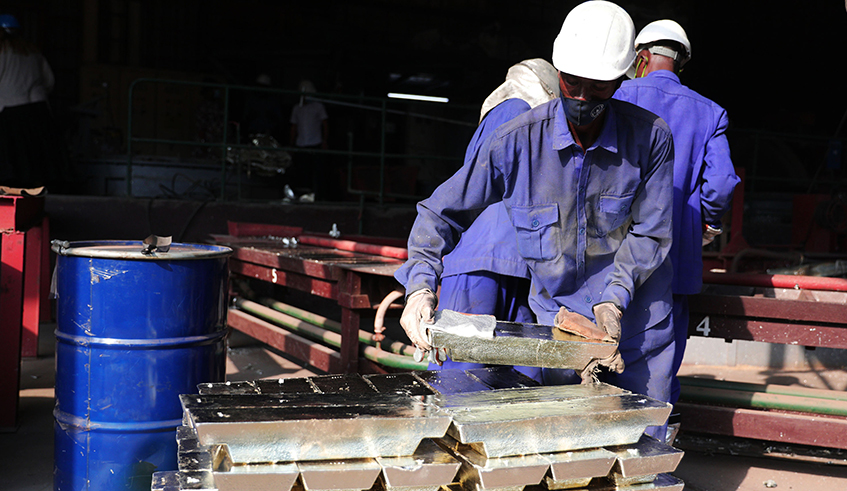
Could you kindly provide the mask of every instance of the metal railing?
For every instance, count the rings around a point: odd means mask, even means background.
[[[391,192],[386,190],[386,172],[389,161],[402,160],[428,162],[456,162],[450,169],[455,170],[461,165],[464,147],[477,124],[478,107],[450,105],[450,109],[459,117],[446,117],[426,111],[434,106],[384,98],[318,93],[308,94],[309,99],[340,108],[368,113],[379,113],[377,147],[367,151],[354,149],[354,134],[347,133],[346,149],[307,149],[289,146],[263,147],[242,143],[240,133],[232,131],[229,117],[232,94],[258,92],[298,98],[305,94],[297,91],[251,86],[140,77],[131,83],[128,96],[126,190],[128,196],[133,196],[133,162],[136,144],[167,144],[220,149],[220,189],[218,199],[227,200],[228,170],[235,179],[235,200],[243,199],[241,173],[228,162],[229,153],[244,150],[284,151],[293,154],[314,154],[329,158],[346,158],[346,192],[359,198],[360,206],[364,206],[365,199],[372,199],[381,205],[388,199],[413,202],[425,197],[410,193]],[[819,193],[846,186],[847,170],[841,168],[843,139],[730,128],[728,134],[734,165],[746,168],[746,188],[752,193]],[[222,133],[219,141],[205,142],[159,138],[134,134],[134,94],[138,84],[169,84],[221,90],[222,118]],[[389,116],[423,119],[439,125],[450,125],[467,129],[467,139],[439,155],[432,153],[388,152],[388,127]],[[376,190],[354,188],[353,176],[361,161],[377,162]],[[447,179],[453,172],[446,172],[436,178]],[[388,104],[404,105],[404,109],[396,109]],[[422,108],[419,112],[408,108]],[[432,145],[441,145],[437,140]]]
[[[450,107],[463,117],[453,118],[407,110],[389,108],[390,100],[383,98],[316,93],[304,94],[298,91],[217,83],[151,78],[138,78],[130,84],[128,92],[126,191],[128,196],[133,197],[133,169],[136,146],[142,144],[160,144],[211,148],[220,150],[220,200],[227,200],[228,170],[235,177],[236,199],[242,200],[241,171],[237,168],[231,168],[230,153],[246,150],[262,150],[270,152],[288,152],[292,154],[317,154],[329,157],[342,156],[347,158],[347,192],[358,197],[362,207],[366,197],[373,198],[381,205],[389,198],[405,200],[417,200],[423,197],[414,194],[387,192],[386,187],[386,175],[387,161],[394,159],[429,161],[455,161],[457,169],[461,164],[463,150],[446,155],[395,153],[387,152],[387,115],[398,115],[410,118],[426,119],[441,124],[455,125],[467,128],[470,134],[476,126],[476,108],[456,105]],[[357,110],[378,112],[380,117],[378,149],[371,151],[358,151],[353,148],[353,133],[347,133],[347,150],[318,149],[284,146],[272,147],[242,144],[240,131],[236,129],[233,139],[230,114],[232,95],[236,91],[246,93],[257,92],[297,98],[304,96],[316,102]],[[205,142],[193,140],[160,138],[135,135],[134,120],[134,95],[139,84],[168,84],[218,90],[222,93],[222,133],[219,141]],[[378,162],[378,182],[376,190],[353,188],[354,159],[370,159]]]

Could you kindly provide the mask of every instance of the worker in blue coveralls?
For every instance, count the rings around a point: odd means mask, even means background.
[[[691,58],[691,45],[685,31],[676,21],[665,19],[650,23],[640,31],[635,40],[636,60],[629,75],[635,78],[624,82],[613,97],[636,104],[660,116],[672,130],[674,141],[673,239],[670,254],[674,270],[673,289],[673,315],[676,337],[671,398],[670,403],[675,404],[679,397],[680,385],[676,375],[682,362],[688,334],[688,295],[699,293],[702,287],[703,266],[702,247],[711,242],[721,231],[721,219],[731,206],[733,191],[740,180],[735,172],[726,135],[728,120],[726,111],[716,103],[681,84],[679,76],[683,67]]]
[[[529,306],[530,277],[528,267],[517,251],[515,231],[511,224],[505,207],[501,201],[487,207],[462,234],[454,249],[444,257],[439,304],[441,308],[469,314],[487,314],[503,321],[530,323],[536,321]],[[527,59],[509,68],[504,82],[484,100],[480,113],[480,122],[466,150],[466,161],[473,158],[484,141],[497,127],[532,108],[559,97],[558,73],[550,63],[542,59]],[[456,368],[464,370],[486,366],[478,363],[455,362],[447,358],[442,364],[430,363],[429,369]],[[541,369],[537,367],[516,367],[517,370],[541,382]]]
[[[487,205],[502,201],[516,232],[517,248],[531,273],[530,305],[540,324],[552,325],[560,310],[574,311],[594,321],[613,340],[619,342],[619,350],[600,363],[609,369],[599,374],[603,381],[665,402],[669,401],[674,338],[671,320],[671,282],[673,273],[668,255],[672,233],[673,140],[668,126],[654,114],[629,103],[611,99],[634,60],[634,26],[629,15],[617,5],[601,0],[582,3],[569,12],[553,45],[553,64],[559,72],[560,98],[537,107],[498,127],[461,169],[435,190],[431,197],[418,204],[418,214],[408,241],[409,259],[395,275],[407,290],[406,305],[399,321],[414,345],[429,350],[425,325],[432,322],[437,303],[436,290],[442,271],[442,257],[454,248],[456,240]],[[573,370],[542,370],[545,385],[579,381]],[[654,426],[651,435],[664,438],[666,429]]]

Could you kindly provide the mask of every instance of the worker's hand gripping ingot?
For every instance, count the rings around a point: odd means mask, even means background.
[[[426,327],[421,325],[423,323],[432,324],[434,321],[434,315],[438,301],[436,296],[430,289],[422,289],[412,293],[406,300],[406,304],[400,319],[400,323],[412,343],[421,350],[428,352],[431,348],[426,331]]]
[[[620,319],[622,315],[621,311],[611,302],[596,304],[593,309],[596,320],[596,324],[586,317],[576,312],[569,311],[566,307],[561,307],[554,319],[554,325],[560,330],[592,340],[620,343],[621,331]],[[592,360],[580,373],[583,383],[597,382],[596,372],[599,366],[604,366],[620,374],[624,369],[624,363],[617,348],[612,355],[606,358]]]
[[[596,324],[605,331],[607,337],[603,339],[619,343],[621,338],[621,322],[622,312],[613,302],[605,302],[594,305],[593,310]],[[599,365],[604,366],[615,372],[620,373],[624,371],[625,365],[618,349],[610,357],[599,360]]]

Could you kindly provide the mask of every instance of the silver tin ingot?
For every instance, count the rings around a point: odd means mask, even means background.
[[[159,471],[152,474],[151,491],[179,491],[179,482],[178,471]]]
[[[224,382],[201,383],[197,385],[198,393],[202,395],[211,394],[254,394],[259,393],[255,383],[250,381],[228,381]]]
[[[526,486],[540,484],[549,468],[549,461],[540,455],[534,454],[494,458],[488,458],[475,451],[471,446],[463,444],[450,437],[437,440],[439,444],[448,449],[463,462],[458,476],[458,480],[463,490],[473,490],[477,491],[490,490],[519,490]]]
[[[641,439],[636,444],[612,447],[607,449],[615,454],[616,461],[608,478],[614,483],[621,486],[655,481],[657,475],[663,473],[669,473],[674,471],[682,459],[684,452],[646,435],[642,435]]]
[[[292,402],[304,394],[294,394],[281,398],[281,405],[257,407],[213,407],[213,401],[203,398],[213,396],[182,396],[186,417],[195,429],[202,445],[226,444],[234,464],[362,458],[385,456],[412,455],[422,439],[442,437],[450,424],[449,414],[425,401],[426,397],[414,397],[403,394],[374,394],[367,397],[349,397],[347,401],[338,400],[336,404],[327,403],[322,405],[316,401]],[[309,394],[331,400],[337,394]],[[191,398],[200,402],[194,407],[185,406]],[[256,400],[269,397],[259,395]]]
[[[468,369],[466,373],[478,379],[495,390],[502,389],[508,389],[541,386],[539,382],[524,374],[516,370],[511,366],[495,366],[491,367]]]
[[[213,472],[214,481],[218,491],[290,491],[295,483],[300,472],[297,464],[289,463],[287,464],[265,464],[232,466],[227,472]]]
[[[151,481],[151,491],[178,491],[185,490],[208,491],[217,491],[214,481],[213,475],[211,471],[162,471],[153,473]]]
[[[413,372],[416,377],[421,380],[423,384],[434,392],[440,394],[452,394],[482,391],[490,391],[491,387],[483,383],[476,377],[467,373],[463,370],[459,369],[444,369],[440,370]]]
[[[468,362],[501,365],[509,365],[583,370],[591,360],[610,357],[618,347],[616,343],[590,340],[566,333],[552,326],[505,322],[498,321],[492,338],[488,339],[479,337],[463,336],[436,330],[430,330],[430,340],[433,347],[446,349],[451,360],[458,362]]]
[[[446,486],[452,483],[461,465],[460,461],[437,445],[430,439],[424,439],[413,455],[400,457],[380,457],[375,459],[382,468],[381,473],[383,487],[387,490],[420,491],[437,490],[442,486]]]
[[[453,421],[447,433],[462,443],[473,445],[476,450],[488,457],[499,457],[537,453],[548,453],[636,443],[647,426],[661,425],[667,418],[671,409],[670,405],[642,395],[625,393],[539,402],[530,404],[511,404],[477,407],[467,410],[456,407],[448,409]],[[505,392],[523,391],[528,389],[513,389]],[[569,387],[592,387],[579,385]]]
[[[543,454],[541,455],[550,462],[550,472],[545,477],[544,483],[547,489],[556,490],[578,488],[587,486],[593,478],[607,476],[610,472],[615,461],[615,454],[604,448],[572,451]]]
[[[431,395],[435,392],[414,375],[413,371],[405,373],[379,374],[363,375],[362,377],[374,386],[381,393],[408,393],[411,395]]]
[[[309,462],[297,462],[303,487],[308,491],[322,491],[326,490],[339,491],[357,491],[370,489],[376,481],[381,469],[380,465],[373,459],[346,459],[340,460]]]
[[[599,480],[592,482],[587,491],[683,491],[684,487],[684,482],[680,479],[669,474],[659,474],[654,481],[648,483],[636,484],[629,486],[620,486],[607,480]]]
[[[584,384],[549,386],[521,387],[504,390],[493,390],[470,392],[437,394],[429,399],[435,405],[449,411],[450,413],[473,412],[483,409],[498,408],[506,406],[517,406],[526,407],[538,404],[560,401],[629,394],[629,391],[604,383]],[[443,373],[451,370],[442,370]]]

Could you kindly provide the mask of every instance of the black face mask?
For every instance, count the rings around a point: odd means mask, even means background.
[[[608,99],[591,101],[580,100],[561,96],[563,102],[566,118],[576,126],[583,126],[592,122],[603,113],[607,105]]]

